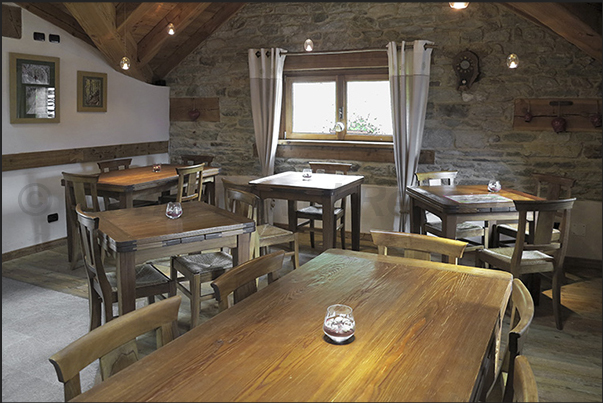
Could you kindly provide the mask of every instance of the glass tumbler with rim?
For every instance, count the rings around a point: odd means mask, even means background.
[[[499,181],[494,179],[493,179],[489,181],[488,186],[488,191],[491,192],[497,192],[501,190],[501,185]]]
[[[324,333],[333,341],[336,343],[343,343],[353,336],[355,331],[355,321],[352,308],[346,305],[338,304],[328,306],[324,320],[323,329]]]
[[[182,206],[180,202],[168,202],[166,208],[166,216],[171,219],[175,219],[179,218],[182,214]]]

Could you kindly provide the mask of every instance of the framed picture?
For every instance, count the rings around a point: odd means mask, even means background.
[[[9,56],[10,102],[10,123],[59,123],[59,76],[60,58],[14,53],[10,52]]]
[[[83,71],[77,71],[77,112],[107,112],[107,74]]]

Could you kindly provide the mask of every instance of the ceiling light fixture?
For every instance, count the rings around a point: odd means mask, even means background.
[[[312,51],[313,49],[313,41],[311,39],[307,39],[304,43],[304,50],[308,52]]]
[[[467,2],[449,2],[449,6],[454,9],[464,9],[468,7],[469,3]]]
[[[175,28],[174,24],[170,22],[167,27],[167,33],[170,35],[174,35],[175,33]]]
[[[127,41],[126,36],[127,32],[126,25],[126,11],[124,7],[124,27],[123,32],[124,44],[124,48],[125,54],[120,61],[120,66],[123,70],[127,70],[131,67],[131,62],[127,55]]]

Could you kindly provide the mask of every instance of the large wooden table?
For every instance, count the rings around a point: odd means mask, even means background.
[[[295,401],[474,401],[483,391],[485,373],[495,357],[502,316],[511,292],[512,276],[506,272],[338,249],[330,249],[244,300],[190,331],[99,385],[78,396],[74,401],[274,401],[278,402]],[[356,324],[354,340],[346,345],[334,345],[324,340],[322,326],[326,308],[337,302],[353,307]]]
[[[487,189],[487,185],[444,185],[440,186],[427,186],[409,187],[407,191],[410,201],[411,232],[420,233],[422,229],[426,210],[440,218],[442,222],[442,230],[445,237],[455,239],[457,224],[466,221],[487,221],[491,226],[498,221],[517,220],[518,214],[514,206],[513,200],[543,200],[542,198],[519,191],[505,188],[496,193],[490,193]],[[462,202],[455,198],[471,196]],[[498,200],[499,196],[506,198],[506,200]],[[492,198],[488,202],[487,198]]]
[[[165,214],[166,205],[157,205],[128,209],[121,209],[94,213],[90,213],[100,218],[99,228],[104,237],[104,247],[116,257],[118,285],[118,302],[120,315],[135,309],[135,265],[154,259],[222,247],[236,248],[236,252],[233,257],[236,264],[249,260],[250,237],[255,228],[255,221],[248,219],[212,205],[197,201],[183,202],[183,215],[177,219],[169,219]]]
[[[288,218],[289,230],[297,232],[297,221],[295,215],[297,208],[297,201],[307,201],[321,203],[323,211],[322,229],[323,235],[323,249],[331,248],[335,236],[334,229],[334,203],[339,200],[351,194],[351,212],[352,250],[359,250],[360,241],[361,191],[361,185],[364,180],[364,176],[350,175],[341,175],[321,173],[313,173],[311,180],[303,180],[301,172],[285,172],[250,181],[249,184],[254,187],[254,192],[264,199],[274,198],[288,200]]]

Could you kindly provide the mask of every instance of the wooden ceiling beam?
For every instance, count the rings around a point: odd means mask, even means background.
[[[138,44],[138,52],[139,62],[144,65],[148,63],[152,60],[162,47],[172,37],[166,33],[167,26],[170,22],[174,24],[176,28],[176,36],[179,30],[181,32],[204,12],[211,3],[181,3],[167,14]]]
[[[158,66],[154,68],[155,78],[162,79],[194,50],[217,29],[223,24],[247,3],[228,3],[224,2],[222,7],[210,20],[194,33],[190,37],[186,42],[181,45]]]
[[[92,40],[82,28],[77,20],[51,3],[39,2],[34,3],[15,3],[15,4],[37,16],[47,21],[64,30],[75,37],[82,40],[92,46],[96,46]]]
[[[603,42],[601,32],[596,31],[579,16],[574,13],[560,3],[513,3],[501,3],[519,15],[531,21],[546,27],[567,40],[582,50],[590,56],[599,61],[603,61],[603,53],[602,46]]]
[[[148,69],[142,68],[137,65],[137,48],[136,43],[128,32],[120,36],[116,29],[116,11],[114,3],[104,3],[73,2],[69,3],[63,3],[93,41],[98,50],[102,53],[109,65],[117,71],[145,82],[151,82],[154,73]],[[132,62],[129,70],[122,70],[119,65],[119,62],[126,52]],[[127,40],[127,46],[123,45]],[[94,15],[94,19],[89,17]]]

